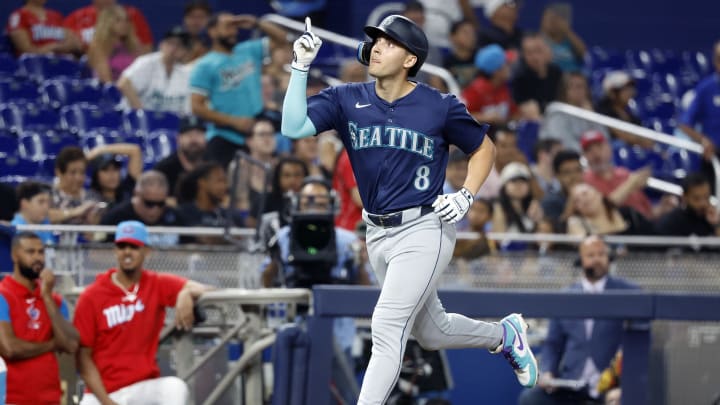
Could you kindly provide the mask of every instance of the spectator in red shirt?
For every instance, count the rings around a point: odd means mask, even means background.
[[[352,169],[347,151],[343,149],[338,158],[333,177],[333,189],[337,192],[340,199],[340,211],[335,219],[335,226],[348,230],[354,231],[362,216],[362,210],[363,206],[358,189],[356,180]]]
[[[87,6],[74,11],[65,18],[63,25],[76,33],[80,38],[83,44],[87,47],[92,41],[94,35],[96,23],[100,12],[104,9],[118,4],[115,0],[93,0],[92,5]],[[151,51],[153,47],[153,39],[151,31],[146,19],[139,9],[132,6],[124,5],[128,17],[134,27],[139,40],[142,53],[147,53]]]
[[[589,166],[584,174],[584,182],[595,188],[612,203],[618,206],[628,206],[639,212],[647,218],[653,218],[652,206],[648,198],[643,192],[646,183],[651,174],[651,168],[640,169],[631,173],[627,168],[615,166],[612,159],[612,150],[603,133],[593,130],[584,133],[581,138],[581,148]]]
[[[73,353],[78,349],[79,334],[68,320],[69,316],[67,304],[59,295],[53,293],[54,275],[50,269],[45,268],[44,244],[38,235],[31,232],[22,232],[15,236],[12,243],[11,253],[13,264],[13,273],[5,277],[0,284],[0,354],[7,364],[7,404],[60,404],[62,393],[59,377],[59,367],[54,351]]]
[[[79,38],[71,31],[63,27],[63,16],[58,12],[44,7],[47,0],[26,0],[25,5],[12,13],[9,18],[6,30],[18,55],[26,53],[42,54],[57,53],[71,53],[83,50]]]
[[[510,68],[504,51],[498,44],[491,44],[479,50],[475,56],[475,65],[479,71],[478,76],[463,90],[462,94],[469,112],[479,121],[497,125],[504,125],[517,116],[517,107],[513,101],[508,83],[510,76]]]
[[[189,398],[188,388],[182,380],[173,376],[161,377],[156,359],[159,334],[165,321],[165,307],[175,306],[175,322],[178,329],[190,330],[194,324],[193,308],[194,302],[208,287],[172,274],[158,273],[143,268],[144,261],[150,251],[148,244],[148,233],[145,225],[138,221],[126,221],[118,224],[115,236],[115,251],[118,267],[98,275],[96,281],[85,289],[77,302],[74,323],[80,334],[80,349],[77,355],[78,369],[88,389],[81,401],[81,405],[96,404],[121,404],[140,403],[149,398],[161,399],[162,404],[175,405],[185,405]]]

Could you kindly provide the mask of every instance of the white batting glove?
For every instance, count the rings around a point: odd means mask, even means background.
[[[305,32],[293,43],[293,60],[291,64],[292,68],[306,72],[309,70],[310,65],[315,58],[322,44],[321,39],[311,31],[311,21],[309,17],[306,17],[305,22]]]
[[[470,191],[463,187],[460,191],[450,194],[439,195],[432,205],[436,214],[446,223],[453,224],[461,220],[465,216],[474,200],[474,197]]]

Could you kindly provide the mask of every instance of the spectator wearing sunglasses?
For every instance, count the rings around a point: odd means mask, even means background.
[[[144,173],[139,177],[131,199],[116,206],[105,214],[101,220],[102,225],[116,225],[122,221],[135,220],[142,222],[149,226],[186,226],[187,224],[174,208],[167,206],[166,201],[168,197],[168,185],[167,180],[161,172],[152,170]],[[175,245],[180,241],[178,235],[172,234],[151,234],[149,238],[154,246],[168,246]]]

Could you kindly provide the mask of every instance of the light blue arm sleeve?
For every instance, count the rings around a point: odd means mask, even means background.
[[[316,135],[317,131],[314,124],[307,115],[307,101],[306,90],[308,73],[300,71],[296,69],[292,69],[290,78],[283,104],[281,131],[283,135],[293,139],[298,139]]]
[[[1,293],[0,295],[0,322],[10,322],[9,306],[5,298]]]

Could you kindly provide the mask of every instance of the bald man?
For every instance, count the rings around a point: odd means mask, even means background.
[[[602,371],[607,368],[620,347],[623,331],[623,320],[567,319],[555,319],[550,322],[548,334],[542,350],[541,375],[537,386],[523,392],[519,400],[519,405],[559,405],[583,403],[601,404],[603,399],[596,389]],[[580,280],[569,287],[569,291],[581,292],[589,294],[602,293],[607,290],[639,289],[639,287],[620,278],[609,275],[610,263],[610,249],[600,236],[593,235],[584,239],[579,246],[579,260],[583,271]],[[577,381],[583,386],[579,391],[554,387],[552,380],[557,378]]]

